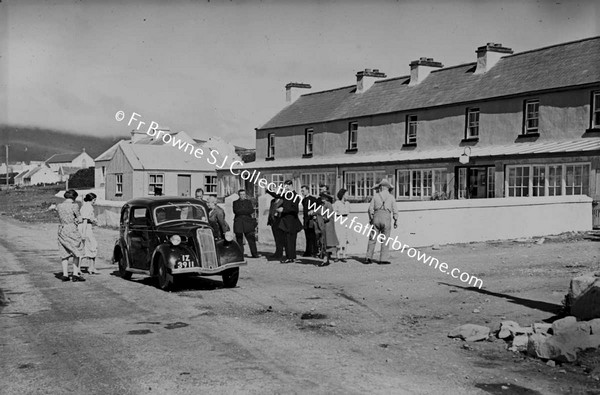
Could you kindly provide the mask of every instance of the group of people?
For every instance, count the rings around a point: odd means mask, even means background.
[[[294,199],[286,198],[286,192],[292,191],[293,181],[289,180],[284,183],[284,190],[280,193],[267,191],[273,198],[270,205],[268,221],[267,223],[271,228],[276,247],[273,259],[280,259],[281,263],[290,263],[296,261],[296,245],[297,233],[304,229],[306,244],[304,257],[318,257],[324,260],[318,266],[326,266],[330,264],[332,257],[343,262],[347,259],[348,228],[334,221],[334,216],[323,215],[327,212],[335,213],[339,216],[348,216],[350,211],[350,204],[347,200],[347,193],[346,189],[340,189],[336,195],[337,199],[334,204],[334,199],[326,185],[320,185],[319,197],[311,196],[309,186],[303,185],[299,193],[302,197],[303,215],[303,223],[298,219],[299,203]]]
[[[302,184],[299,195],[302,199],[298,199],[291,180],[286,180],[283,185],[283,189],[275,191],[266,190],[273,198],[270,204],[267,224],[271,229],[275,243],[275,251],[270,258],[279,260],[283,263],[295,262],[297,258],[296,251],[297,234],[303,230],[305,235],[306,245],[303,257],[316,257],[322,259],[318,266],[328,266],[332,260],[346,262],[350,228],[342,218],[349,216],[350,212],[347,190],[343,188],[338,191],[335,197],[331,194],[327,185],[320,184],[318,196],[311,196],[309,186]],[[365,263],[372,264],[377,240],[382,235],[387,239],[390,235],[392,228],[391,220],[394,220],[393,229],[397,228],[398,212],[395,199],[391,193],[392,185],[384,178],[374,187],[375,191],[368,210],[369,224],[373,226],[370,232]],[[246,190],[238,190],[239,199],[233,202],[234,222],[233,230],[243,252],[245,237],[253,258],[260,258],[256,246],[256,233],[257,222],[254,216],[254,206],[246,195]],[[217,236],[222,238],[230,229],[225,219],[225,213],[216,203],[216,197],[209,197],[207,203],[210,210],[209,221]],[[382,243],[379,264],[390,264],[388,243]],[[299,218],[299,200],[301,200],[303,208],[303,222]],[[196,198],[203,199],[203,192],[200,188],[196,193]]]
[[[296,237],[299,230],[304,230],[306,242],[304,257],[318,257],[323,259],[318,266],[328,266],[333,258],[341,262],[346,262],[350,228],[344,219],[350,215],[350,205],[347,194],[347,190],[343,188],[336,193],[336,200],[331,194],[327,185],[320,184],[318,197],[310,196],[310,188],[306,185],[301,186],[300,194],[302,198],[303,214],[303,224],[299,221],[298,216],[299,208],[294,199],[286,198],[286,192],[292,190],[292,180],[284,182],[285,188],[280,194],[268,191],[273,197],[269,212],[268,223],[271,227],[276,246],[273,258],[281,258],[282,264],[296,261]],[[391,193],[392,186],[387,179],[383,179],[374,187],[375,191],[368,210],[369,222],[373,230],[369,232],[369,238],[365,264],[372,264],[377,240],[382,235],[387,239],[390,235],[392,227],[391,220],[394,220],[393,228],[397,228],[398,212],[395,199]],[[382,243],[379,264],[390,264],[389,249],[388,243]],[[285,249],[285,257],[282,256]]]
[[[59,218],[58,235],[58,242],[62,266],[62,272],[61,281],[85,281],[80,267],[87,266],[89,274],[100,274],[95,265],[95,261],[97,254],[97,243],[93,231],[93,225],[97,224],[93,207],[96,201],[97,197],[94,193],[89,193],[85,195],[81,209],[76,201],[78,194],[75,190],[69,189],[64,194],[65,201],[55,206]],[[70,276],[68,270],[69,258],[73,263],[72,273]]]

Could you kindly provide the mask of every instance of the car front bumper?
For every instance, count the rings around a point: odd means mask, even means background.
[[[214,275],[219,274],[229,269],[233,268],[247,265],[247,261],[240,262],[234,262],[223,265],[216,268],[210,269],[201,267],[197,267],[176,269],[169,268],[169,274],[175,275],[184,274]]]

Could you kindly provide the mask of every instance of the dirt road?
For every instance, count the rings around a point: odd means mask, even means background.
[[[0,392],[8,394],[41,393],[141,394],[256,393],[315,393],[330,394],[371,393],[452,393],[582,393],[600,386],[577,367],[553,367],[508,351],[502,341],[476,343],[464,348],[464,343],[447,338],[446,333],[457,325],[472,323],[493,326],[504,317],[525,325],[552,317],[558,310],[572,273],[598,268],[598,246],[588,241],[549,242],[542,245],[509,243],[446,246],[430,253],[484,280],[485,289],[476,291],[398,253],[391,266],[363,265],[354,260],[320,269],[307,260],[300,264],[283,265],[263,259],[251,260],[242,271],[237,289],[223,289],[219,277],[188,279],[176,292],[166,293],[155,288],[151,280],[135,275],[132,282],[119,278],[109,256],[117,231],[98,228],[97,233],[101,250],[98,265],[102,273],[82,283],[63,283],[54,276],[60,271],[55,224],[27,224],[0,217],[0,288],[11,301],[0,312]]]

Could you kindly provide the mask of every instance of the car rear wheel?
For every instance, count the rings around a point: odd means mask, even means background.
[[[170,290],[173,286],[173,280],[171,276],[167,272],[167,267],[163,258],[161,257],[158,262],[157,271],[158,282],[159,288],[165,291]]]
[[[126,257],[124,253],[121,253],[119,259],[118,266],[120,277],[126,280],[127,280],[131,279],[132,275],[132,273],[126,270],[127,266]]]
[[[222,276],[223,282],[225,288],[234,288],[237,284],[239,277],[239,268],[233,268],[224,272]]]

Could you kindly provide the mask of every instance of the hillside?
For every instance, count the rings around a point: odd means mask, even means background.
[[[84,148],[89,155],[95,158],[119,140],[128,136],[119,136],[101,137],[75,134],[48,129],[35,128],[31,127],[18,127],[6,125],[0,125],[0,162],[5,162],[5,144],[9,144],[9,159],[11,162],[18,161],[45,160],[54,154],[63,153],[80,152]]]

